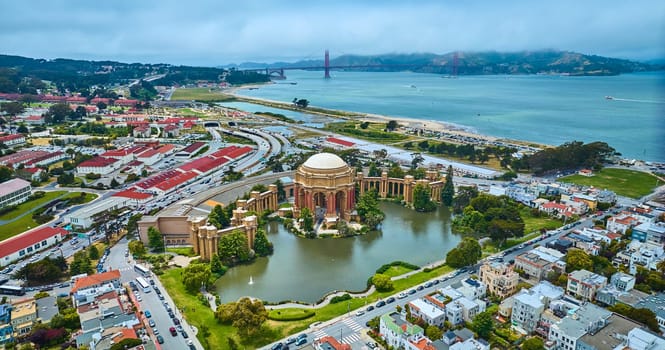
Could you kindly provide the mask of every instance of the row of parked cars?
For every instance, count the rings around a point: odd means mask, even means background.
[[[308,342],[308,338],[307,334],[303,333],[295,337],[291,337],[287,339],[285,344],[281,342],[274,344],[271,348],[271,350],[288,350],[290,344],[295,344],[295,346],[300,346],[305,344]]]

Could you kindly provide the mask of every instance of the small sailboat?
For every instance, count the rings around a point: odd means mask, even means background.
[[[251,285],[255,284],[254,283],[253,278],[254,277],[250,276],[248,284]]]

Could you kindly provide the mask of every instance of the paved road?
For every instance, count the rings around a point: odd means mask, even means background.
[[[158,295],[153,290],[148,293],[141,291],[138,292],[142,299],[139,303],[143,311],[150,311],[151,315],[151,319],[155,322],[155,328],[164,339],[164,344],[161,345],[162,349],[171,350],[188,349],[187,341],[191,339],[196,349],[204,349],[196,338],[194,329],[182,318],[182,315],[169,295],[161,284],[158,278],[153,278],[155,276],[151,276],[146,279],[152,278],[157,287],[161,290],[165,300],[161,301]],[[134,263],[130,258],[125,257],[128,241],[124,238],[113,247],[104,266],[109,269],[119,269],[121,273],[121,282],[124,284],[135,279],[141,275],[133,269]],[[166,309],[167,306],[172,308],[175,316],[182,321],[183,330],[188,334],[188,338],[186,339],[180,334],[173,336],[169,333],[169,328],[175,326]],[[142,316],[142,321],[149,329],[148,320]],[[151,338],[156,342],[155,335],[151,331]]]

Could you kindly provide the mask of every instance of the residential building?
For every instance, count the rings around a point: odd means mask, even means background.
[[[559,299],[564,295],[564,290],[545,281],[544,281],[528,290],[523,289],[514,296],[511,316],[511,321],[514,326],[518,327],[528,334],[532,333],[535,329],[542,313],[548,306],[551,301]]]
[[[661,332],[665,332],[665,310],[662,305],[665,305],[665,293],[658,293],[654,295],[650,295],[640,302],[634,307],[639,308],[646,308],[652,310],[656,315],[656,319],[660,328]]]
[[[632,238],[639,241],[644,242],[649,242],[662,245],[665,241],[665,223],[659,222],[660,223],[646,222],[641,224],[634,227],[632,233]]]
[[[0,136],[0,144],[4,145],[6,147],[12,147],[18,145],[25,144],[26,140],[25,136],[21,134],[9,134],[11,135],[6,135]]]
[[[460,305],[462,309],[462,318],[467,322],[472,322],[476,315],[486,310],[486,303],[480,299],[476,299],[472,300],[466,297],[462,297],[452,302],[452,303]]]
[[[116,288],[120,288],[120,270],[110,270],[110,271],[98,274],[94,274],[76,279],[70,293],[75,293],[86,289],[93,288],[98,288],[109,283],[114,285]]]
[[[627,291],[622,291],[618,289],[613,285],[611,284],[600,289],[596,292],[595,299],[596,301],[605,305],[612,306],[616,305],[617,303],[621,303],[632,307],[636,307],[636,305],[646,299],[650,295],[634,289]]]
[[[0,184],[0,208],[11,205],[19,204],[27,201],[31,193],[32,188],[29,182],[22,179],[16,178],[4,182]]]
[[[114,194],[111,196],[126,198],[127,200],[127,206],[135,208],[148,202],[153,196],[151,193],[140,192],[133,189],[129,189],[127,190],[121,191]]]
[[[607,230],[611,232],[615,232],[625,234],[627,230],[632,228],[641,223],[639,220],[631,215],[621,214],[623,215],[617,215],[613,216],[607,220],[606,226]]]
[[[481,339],[478,340],[474,339],[468,339],[465,341],[456,343],[450,346],[448,350],[489,350],[490,348],[489,343]]]
[[[638,329],[642,327],[642,325],[623,316],[616,314],[612,314],[607,320],[606,326],[593,333],[587,333],[578,339],[576,346],[576,350],[597,350],[612,349],[620,345],[632,329]]]
[[[494,262],[489,262],[484,264],[480,267],[479,274],[480,279],[487,287],[489,293],[503,299],[515,293],[517,285],[519,281],[519,275],[513,270],[512,266],[506,263]]]
[[[636,281],[635,277],[631,275],[621,272],[616,272],[611,276],[610,280],[610,284],[617,288],[619,291],[627,292],[633,289]]]
[[[5,266],[15,261],[24,257],[46,249],[56,244],[64,239],[69,232],[59,227],[46,227],[35,229],[15,236],[0,242],[0,266]]]
[[[554,346],[549,348],[552,350],[574,350],[578,349],[578,342],[585,334],[594,334],[607,325],[609,319],[612,313],[591,303],[587,303],[575,310],[571,310],[566,316],[559,321],[551,325],[548,336],[548,340],[553,342]]]
[[[515,269],[522,270],[527,279],[533,279],[539,281],[543,279],[547,276],[547,273],[553,270],[563,271],[565,268],[565,262],[562,261],[564,254],[556,250],[540,246],[519,255],[515,259]]]
[[[425,300],[418,298],[408,303],[412,317],[420,318],[428,324],[430,325],[434,325],[438,327],[442,327],[444,323],[445,319],[445,311],[435,305],[426,302]]]
[[[403,347],[409,338],[416,335],[422,337],[424,334],[424,330],[420,327],[416,325],[413,325],[406,321],[402,315],[395,312],[383,314],[380,318],[379,331],[388,345],[397,348]]]
[[[116,291],[112,291],[98,296],[94,303],[90,303],[77,307],[81,326],[81,330],[76,337],[77,347],[86,346],[93,348],[97,340],[101,338],[100,333],[107,329],[114,327],[131,328],[140,323],[136,315],[132,310],[133,305],[126,295],[118,295]]]
[[[31,331],[33,325],[37,319],[37,305],[34,298],[29,298],[27,299],[20,300],[12,302],[11,319],[11,323],[15,337],[23,337],[28,335]]]
[[[162,137],[167,138],[177,138],[179,135],[180,128],[179,126],[174,124],[169,124],[171,125],[166,125],[163,129],[163,133]]]
[[[635,328],[630,330],[622,343],[614,348],[613,350],[650,350],[665,349],[665,338],[641,328]]]
[[[589,271],[583,269],[574,271],[568,274],[568,279],[566,292],[571,295],[584,300],[590,301],[594,300],[597,291],[607,285],[607,278]]]
[[[460,281],[461,285],[457,290],[469,299],[474,300],[472,299],[485,298],[487,290],[486,284],[473,278],[467,278]]]
[[[657,270],[657,264],[665,258],[665,252],[662,244],[649,241],[643,243],[636,241],[630,244],[628,248],[630,251],[630,265],[639,265],[650,270]]]
[[[0,304],[0,345],[5,343],[14,341],[14,335],[13,329],[11,323],[11,317],[12,305],[8,303],[4,304]]]
[[[142,152],[137,155],[137,160],[138,160],[149,166],[150,166],[158,162],[163,158],[163,154],[157,149],[153,148],[151,148]]]

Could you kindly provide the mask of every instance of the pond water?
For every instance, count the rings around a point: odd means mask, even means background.
[[[275,253],[270,257],[258,259],[251,264],[232,268],[215,283],[222,302],[234,301],[243,296],[250,296],[273,302],[285,300],[296,300],[308,302],[315,302],[328,292],[335,290],[361,291],[365,289],[367,279],[382,265],[396,260],[400,260],[419,265],[444,259],[447,252],[458,244],[462,236],[453,234],[450,227],[451,217],[449,210],[443,207],[432,213],[419,213],[393,203],[383,202],[379,204],[386,215],[380,231],[349,238],[308,239],[299,237],[287,231],[281,223],[269,223],[266,228],[267,236],[274,245]]]

